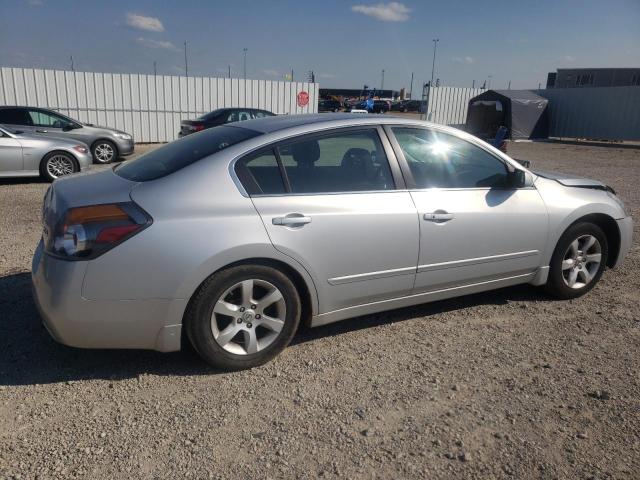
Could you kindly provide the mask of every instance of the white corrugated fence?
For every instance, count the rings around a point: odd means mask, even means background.
[[[477,95],[484,92],[484,89],[476,88],[452,87],[425,87],[425,97],[427,104],[426,120],[434,123],[446,125],[457,125],[464,124],[466,121],[469,100]]]
[[[194,118],[221,107],[242,107],[264,109],[280,114],[315,113],[317,109],[319,84],[315,83],[260,80],[246,80],[235,78],[194,77],[151,75],[80,72],[23,68],[0,68],[0,105],[22,105],[49,108],[84,122],[120,129],[132,134],[137,142],[166,142],[177,138],[181,120]],[[309,96],[308,104],[303,107],[298,106],[297,95],[301,92],[307,92]]]

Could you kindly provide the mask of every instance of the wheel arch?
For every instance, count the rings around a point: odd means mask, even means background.
[[[193,291],[190,296],[182,318],[183,323],[186,316],[189,310],[189,305],[207,279],[218,272],[226,270],[233,267],[244,265],[256,265],[267,266],[278,270],[289,277],[293,283],[300,296],[301,304],[301,325],[307,327],[311,325],[311,320],[314,314],[317,310],[317,294],[313,280],[290,264],[280,259],[257,256],[234,261],[226,264],[209,273],[205,278],[201,280]]]
[[[568,226],[564,230],[562,234],[575,224],[582,223],[591,223],[596,225],[601,228],[607,237],[608,253],[606,266],[611,268],[615,265],[620,252],[621,242],[621,234],[616,220],[612,217],[604,213],[590,213],[576,219]]]

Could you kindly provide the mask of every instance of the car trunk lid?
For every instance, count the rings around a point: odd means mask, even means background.
[[[130,191],[138,184],[115,174],[112,169],[74,175],[56,180],[49,188],[45,196],[42,215],[45,226],[54,226],[69,208],[112,203],[131,202]]]

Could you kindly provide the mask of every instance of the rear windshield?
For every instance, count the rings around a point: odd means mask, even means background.
[[[197,161],[228,147],[262,134],[249,129],[226,126],[219,126],[197,134],[190,135],[147,153],[134,160],[129,161],[114,169],[116,174],[128,180],[139,182],[154,180],[171,174]]]

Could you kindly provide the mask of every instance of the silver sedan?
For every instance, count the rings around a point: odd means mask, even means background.
[[[16,131],[7,127],[0,126],[0,178],[7,177],[39,176],[48,181],[52,181],[59,177],[82,171],[92,164],[92,159],[90,151],[87,145],[76,140],[70,140],[51,137],[31,135]]]
[[[112,170],[57,181],[50,187],[44,201],[43,236],[33,259],[32,278],[37,303],[50,334],[63,344],[92,348],[143,348],[167,352],[180,349],[184,338],[209,364],[226,369],[248,368],[267,362],[287,346],[300,324],[316,326],[366,314],[524,283],[543,287],[562,300],[581,296],[594,287],[607,267],[619,266],[631,246],[632,220],[611,188],[597,181],[531,171],[477,138],[453,129],[401,118],[340,114],[269,117],[211,129],[178,140]]]

